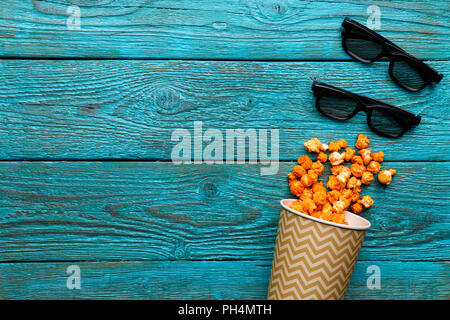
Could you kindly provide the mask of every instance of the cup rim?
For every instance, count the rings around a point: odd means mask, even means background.
[[[356,230],[367,230],[371,227],[371,223],[367,220],[353,213],[348,211],[344,211],[346,218],[351,217],[354,219],[361,221],[364,226],[346,225],[333,222],[317,218],[298,211],[292,209],[283,202],[290,201],[300,200],[298,199],[281,199],[280,202],[281,206],[286,210],[292,213],[314,221],[325,224],[345,229]]]

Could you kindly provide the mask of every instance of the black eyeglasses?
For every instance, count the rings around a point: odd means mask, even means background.
[[[393,43],[372,30],[353,20],[346,17],[342,25],[345,29],[342,31],[343,41],[343,49],[353,58],[364,63],[370,63],[380,59],[385,56],[390,60],[389,73],[395,83],[407,90],[415,92],[422,90],[428,84],[433,82],[438,83],[444,76],[423,62],[410,55]]]
[[[421,122],[421,117],[403,109],[388,104],[362,95],[352,93],[330,85],[314,81],[312,89],[316,98],[316,108],[324,115],[330,118],[338,120],[348,120],[355,116],[358,112],[363,111],[367,113],[367,122],[371,130],[383,136],[394,138],[400,137],[413,126],[417,126]]]

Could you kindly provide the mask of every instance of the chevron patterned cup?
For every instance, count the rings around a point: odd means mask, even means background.
[[[281,203],[281,210],[273,261],[268,293],[268,300],[331,300],[343,299],[349,283],[366,231],[370,227],[370,223],[365,219],[346,210],[345,215],[348,225],[339,224],[312,217],[289,208],[294,199],[283,199]]]

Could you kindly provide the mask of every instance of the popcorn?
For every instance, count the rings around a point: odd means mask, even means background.
[[[355,150],[354,150],[350,148],[346,148],[345,154],[344,156],[344,160],[347,162],[349,162],[353,157],[355,153]]]
[[[360,194],[360,191],[356,191],[356,189],[351,190],[353,191],[351,200],[352,204],[353,202],[357,202],[359,198]]]
[[[327,198],[330,203],[333,203],[339,200],[341,194],[340,191],[336,190],[332,190],[327,193]]]
[[[316,160],[316,161],[320,161],[320,162],[324,163],[326,162],[328,157],[327,154],[323,153],[325,152],[321,152],[317,155]]]
[[[331,153],[329,157],[329,159],[330,163],[334,166],[341,164],[344,162],[344,153],[340,154],[339,153],[335,151],[336,152]]]
[[[322,219],[329,221],[331,221],[333,214],[332,210],[332,206],[331,203],[328,202],[323,206],[322,211]]]
[[[289,183],[290,192],[294,195],[298,197],[300,197],[304,190],[304,187],[302,183],[298,180],[294,180]]]
[[[318,181],[318,175],[314,173],[308,173],[304,175],[303,175],[300,180],[302,184],[306,187],[309,187],[314,183]]]
[[[351,207],[353,213],[358,214],[363,210],[363,208],[361,204],[359,203],[354,203]]]
[[[304,156],[299,157],[297,161],[297,163],[305,169],[307,170],[310,169],[310,168],[312,164],[312,160],[306,155],[302,155]]]
[[[306,199],[312,199],[313,197],[313,191],[309,188],[305,188],[300,196],[300,198],[302,201]]]
[[[345,186],[347,183],[351,175],[351,170],[347,167],[344,166],[341,171],[337,176],[337,180],[341,183],[340,184]]]
[[[353,191],[350,189],[343,189],[339,198],[340,200],[345,202],[351,199],[353,195]]]
[[[304,142],[304,145],[308,152],[311,152],[318,153],[321,151],[326,151],[328,146],[326,145],[322,145],[322,144],[319,139],[314,138],[312,139]]]
[[[311,199],[304,199],[306,200],[302,201],[302,208],[303,208],[302,212],[307,212],[311,213],[317,208],[313,200]]]
[[[384,170],[379,173],[378,176],[378,181],[383,184],[385,185],[389,185],[392,181],[392,176],[396,174],[397,172],[398,171],[390,168],[388,170]]]
[[[374,179],[373,173],[366,171],[362,174],[361,181],[362,183],[366,185],[370,185]]]
[[[381,150],[380,152],[377,152],[373,154],[373,160],[378,162],[380,163],[384,161],[384,154]]]
[[[292,170],[293,175],[297,177],[298,178],[300,178],[307,173],[306,169],[304,168],[300,165],[295,165]]]
[[[372,206],[374,202],[372,198],[368,195],[364,195],[366,196],[361,197],[360,201],[359,199],[358,202],[359,204],[363,205],[366,209]]]
[[[369,143],[369,141],[368,136],[362,134],[358,134],[357,136],[357,140],[356,145],[355,143],[356,148],[360,149],[364,149],[368,147]]]
[[[295,200],[295,202],[294,200],[290,206],[291,209],[301,212],[303,211],[302,202],[303,201]]]
[[[371,161],[367,167],[366,169],[373,174],[376,174],[381,168],[381,164],[379,162],[375,161]]]
[[[322,174],[324,170],[324,166],[320,161],[316,161],[311,165],[311,169],[308,171],[311,171],[319,176],[322,175]]]
[[[346,224],[345,219],[345,215],[343,214],[334,214],[331,219],[332,222],[343,224]]]
[[[346,205],[344,201],[338,200],[333,205],[333,212],[338,214],[342,214],[345,209],[346,209]]]
[[[370,149],[363,149],[357,152],[360,154],[363,161],[364,165],[368,165],[372,159],[372,150]]]
[[[354,176],[350,178],[347,184],[347,188],[352,189],[353,189],[357,187],[361,186],[361,180],[360,180],[356,177]]]
[[[318,207],[322,208],[327,202],[327,195],[326,191],[318,191],[320,192],[315,192],[313,195],[313,200],[317,207]]]
[[[319,182],[318,182],[314,184],[313,183],[312,189],[313,193],[325,192],[326,194],[326,189],[323,185],[323,182],[321,181]]]
[[[351,173],[354,174],[352,175],[358,178],[362,177],[362,175],[365,171],[366,170],[364,166],[356,163],[355,163],[350,166]]]
[[[288,181],[290,182],[297,179],[297,178],[294,173],[290,172],[287,174]]]
[[[336,176],[332,175],[329,178],[327,185],[327,188],[331,190],[336,190],[338,191],[342,189],[342,187],[341,183],[337,180]]]
[[[342,168],[345,166],[341,165],[336,165],[338,166],[332,166],[330,169],[330,170],[332,174],[333,175],[337,176],[342,170]]]
[[[336,142],[331,141],[329,145],[323,144],[318,139],[314,138],[304,143],[305,148],[310,152],[317,153],[316,161],[314,162],[306,155],[299,157],[297,163],[287,175],[291,193],[300,199],[293,202],[290,207],[295,210],[299,211],[317,218],[342,224],[346,224],[344,210],[351,210],[357,215],[374,204],[373,198],[367,195],[360,197],[362,185],[371,185],[376,175],[380,183],[388,185],[392,182],[392,177],[398,171],[391,169],[380,171],[384,156],[382,151],[372,153],[372,149],[368,149],[369,141],[367,136],[359,134],[355,145],[359,155],[355,155],[356,151],[348,147],[346,141],[341,139]],[[329,177],[325,188],[323,181],[319,181],[319,177],[323,174],[327,159],[331,165]],[[328,148],[331,153],[328,157],[325,152]],[[349,168],[343,162],[352,162]],[[345,152],[338,152],[345,147]]]
[[[351,162],[354,163],[362,165],[364,165],[364,164],[363,160],[361,156],[354,156],[353,158],[352,156]]]
[[[343,148],[347,147],[347,145],[348,145],[346,141],[341,139],[337,142],[336,143],[332,141],[329,144],[329,151],[334,152],[336,152]]]

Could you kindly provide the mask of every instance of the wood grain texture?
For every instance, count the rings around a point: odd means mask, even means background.
[[[145,262],[79,262],[0,264],[0,299],[265,299],[270,275],[271,261],[183,261],[177,262],[157,261]],[[450,277],[450,264],[440,262],[402,262],[358,261],[355,268],[345,299],[450,299],[448,284]],[[81,272],[81,290],[68,290],[66,286],[67,277],[66,268],[73,264],[79,265]],[[373,265],[379,266],[381,275],[381,288],[376,290],[367,289],[367,268]]]
[[[365,24],[368,18],[367,8],[375,3],[371,1],[311,1],[265,0],[226,1],[188,0],[179,1],[163,0],[158,1],[144,0],[82,1],[54,0],[3,0],[0,5],[0,56],[31,57],[82,57],[105,58],[159,58],[182,59],[243,59],[248,60],[271,59],[281,60],[314,59],[349,59],[341,47],[340,26],[346,15]],[[449,59],[448,45],[450,20],[447,1],[421,1],[377,1],[381,11],[381,33],[412,54],[422,59]],[[79,5],[81,12],[81,30],[68,30],[67,21],[70,15],[67,11],[68,7],[75,4]]]
[[[259,165],[187,165],[177,166],[171,163],[149,162],[2,162],[0,168],[0,261],[45,261],[86,260],[90,261],[141,260],[247,260],[272,258],[279,215],[279,199],[291,198],[285,177],[295,163],[282,163],[276,176],[259,176]],[[375,206],[363,214],[372,224],[363,245],[359,260],[410,261],[450,261],[449,232],[450,218],[446,209],[449,205],[449,163],[385,163],[384,168],[395,167],[399,172],[387,189],[376,182],[362,191],[371,195],[375,201]]]
[[[427,88],[419,93],[409,93],[395,86],[388,76],[387,63],[366,66],[356,62],[205,62],[163,61],[70,61],[0,60],[0,159],[148,159],[169,160],[172,149],[178,142],[171,142],[171,136],[176,128],[186,128],[193,134],[194,121],[202,121],[204,130],[214,128],[224,130],[228,128],[280,129],[280,160],[294,160],[303,148],[303,141],[316,137],[326,141],[345,138],[353,145],[357,133],[369,133],[375,149],[385,150],[386,160],[419,161],[430,160],[435,161],[450,160],[450,153],[442,151],[441,146],[450,144],[448,76],[434,88]],[[399,139],[381,138],[368,129],[365,116],[361,114],[346,122],[333,121],[321,115],[315,108],[311,87],[313,78],[402,107],[422,116],[422,123]],[[432,62],[431,65],[445,74],[450,74],[450,62]]]

